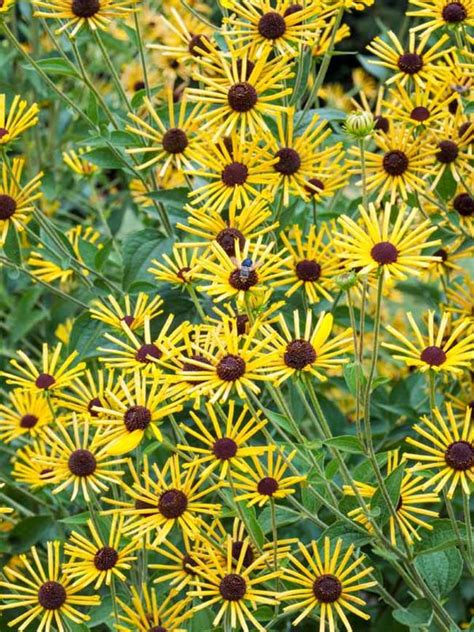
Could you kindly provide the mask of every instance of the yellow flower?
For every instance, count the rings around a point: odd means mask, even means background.
[[[446,27],[468,30],[474,28],[474,0],[458,0],[451,2],[447,0],[409,0],[409,4],[414,6],[412,10],[407,11],[406,15],[423,20],[410,30],[416,32],[421,30],[424,33],[431,33],[438,29]]]
[[[63,161],[72,171],[81,176],[90,176],[98,171],[98,167],[87,159],[85,155],[91,148],[80,148],[77,152],[73,149],[63,152]]]
[[[455,322],[449,335],[444,337],[451,319],[451,314],[446,312],[442,315],[437,334],[435,336],[435,312],[430,310],[428,314],[428,338],[424,337],[413,317],[411,311],[406,314],[415,336],[415,342],[413,342],[397,329],[387,325],[387,330],[402,344],[382,343],[383,346],[394,352],[393,357],[404,362],[409,366],[413,366],[423,372],[430,370],[437,372],[448,372],[455,376],[462,374],[463,370],[471,366],[474,352],[474,332],[466,333],[471,324],[471,318],[461,318]]]
[[[63,391],[57,398],[54,403],[59,407],[78,414],[92,422],[95,417],[104,416],[95,409],[95,407],[104,405],[107,401],[106,394],[109,390],[115,393],[120,390],[120,385],[117,380],[117,376],[113,370],[106,371],[100,370],[93,372],[87,368],[83,376],[77,377],[68,385],[67,390]]]
[[[43,437],[22,448],[17,450],[15,455],[12,460],[13,467],[12,474],[13,478],[20,483],[24,483],[33,489],[42,487],[51,483],[55,474],[52,469],[43,465],[41,461],[49,456],[49,452]]]
[[[110,308],[103,299],[97,299],[92,302],[90,312],[92,318],[105,323],[116,329],[122,330],[122,322],[126,323],[130,330],[139,329],[143,327],[146,318],[152,320],[163,312],[163,300],[157,295],[152,298],[144,292],[140,292],[134,300],[127,294],[122,297],[122,306],[119,302],[113,295],[108,295],[106,300],[110,305]]]
[[[295,374],[303,371],[315,377],[321,381],[326,381],[327,377],[320,370],[329,370],[348,362],[348,358],[341,357],[341,355],[353,349],[353,342],[351,328],[346,329],[330,339],[331,332],[333,325],[333,317],[331,313],[322,313],[313,327],[313,314],[309,309],[306,313],[306,318],[303,331],[300,325],[300,317],[297,309],[293,313],[293,334],[289,328],[282,313],[280,313],[278,322],[282,330],[283,336],[275,331],[273,326],[265,326],[265,333],[268,338],[265,344],[265,363],[259,370],[278,385]]]
[[[23,186],[20,184],[25,161],[21,158],[14,158],[11,169],[5,162],[2,165],[2,180],[0,183],[0,246],[2,246],[7,236],[8,230],[12,224],[18,231],[22,231],[31,218],[31,214],[34,210],[33,202],[41,197],[42,193],[36,189],[41,186],[41,179],[43,172],[38,173],[33,179]]]
[[[440,240],[428,240],[436,228],[428,219],[415,226],[415,221],[419,213],[415,207],[409,214],[405,205],[400,205],[391,227],[392,205],[386,204],[382,213],[378,213],[374,204],[369,204],[368,209],[358,206],[363,220],[359,223],[344,215],[338,219],[344,231],[335,235],[335,243],[338,247],[338,256],[342,258],[348,268],[358,270],[361,275],[380,272],[387,279],[394,277],[398,280],[404,280],[410,275],[419,276],[422,270],[428,268],[431,262],[439,260],[433,256],[420,254],[423,249],[438,245]]]
[[[63,24],[56,31],[57,35],[67,30],[72,39],[85,25],[93,31],[100,30],[106,31],[114,18],[126,18],[131,12],[135,11],[134,6],[140,0],[31,0],[35,9],[33,16],[41,18],[63,20]]]
[[[25,437],[29,436],[33,437],[42,432],[43,427],[51,422],[53,418],[50,405],[42,393],[33,391],[26,391],[22,389],[16,389],[9,393],[10,407],[4,404],[0,404],[0,440],[8,443],[20,437]]]
[[[285,607],[284,612],[303,611],[291,622],[296,626],[315,609],[319,608],[319,632],[325,632],[328,628],[331,632],[335,631],[335,619],[339,618],[347,632],[351,632],[352,628],[344,611],[344,609],[368,621],[371,617],[357,607],[365,605],[365,601],[352,593],[375,586],[377,582],[371,580],[357,583],[373,571],[371,566],[353,573],[365,560],[364,554],[351,562],[355,546],[351,544],[341,559],[342,540],[338,539],[333,547],[329,538],[324,537],[324,558],[320,555],[316,541],[312,541],[308,548],[298,542],[299,550],[302,556],[302,563],[295,555],[289,554],[291,566],[283,569],[283,579],[297,586],[297,588],[287,590],[279,595],[280,599],[296,602]]]
[[[443,418],[441,410],[437,408],[433,409],[434,419],[432,420],[425,416],[421,418],[425,426],[416,424],[412,427],[423,441],[412,437],[407,437],[407,442],[418,449],[418,453],[405,453],[406,458],[417,461],[416,465],[411,468],[413,472],[426,471],[437,471],[425,481],[425,489],[435,485],[434,493],[438,493],[448,485],[447,495],[450,500],[459,484],[468,497],[470,493],[470,486],[474,480],[474,425],[471,420],[472,410],[470,406],[466,406],[464,418],[460,428],[453,412],[451,403],[446,403],[447,421]]]
[[[37,124],[39,109],[36,103],[28,106],[27,101],[22,99],[19,95],[15,96],[8,109],[6,105],[6,94],[0,94],[0,145],[4,145],[12,141],[29,128]]]
[[[8,566],[4,568],[5,580],[0,580],[0,586],[5,592],[0,595],[0,600],[8,602],[0,605],[0,610],[26,608],[26,611],[9,622],[10,627],[14,626],[20,632],[28,628],[33,621],[37,622],[36,630],[44,632],[52,632],[56,629],[63,630],[67,620],[80,624],[89,620],[90,616],[77,609],[78,606],[98,606],[100,602],[100,596],[87,596],[81,593],[83,587],[80,583],[71,581],[63,572],[60,562],[60,541],[47,542],[47,565],[41,562],[36,546],[31,548],[29,556],[21,554],[20,559],[22,564],[19,569]]]
[[[195,248],[190,251],[186,248],[180,247],[183,244],[173,245],[172,256],[165,253],[162,256],[164,263],[160,262],[156,259],[151,260],[152,267],[147,270],[157,279],[155,280],[182,286],[194,282],[196,273],[201,269],[199,258],[199,249]]]

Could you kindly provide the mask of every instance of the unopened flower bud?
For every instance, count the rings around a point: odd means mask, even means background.
[[[351,271],[346,273],[340,274],[335,280],[337,285],[341,290],[346,291],[350,289],[356,285],[358,280],[355,271]]]
[[[364,111],[358,111],[347,115],[344,126],[346,133],[359,139],[364,138],[370,135],[374,129],[375,125],[375,121],[372,113]]]

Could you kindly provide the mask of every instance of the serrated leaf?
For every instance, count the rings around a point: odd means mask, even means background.
[[[342,435],[335,437],[331,438],[324,441],[324,444],[329,447],[335,448],[341,451],[350,453],[355,454],[364,454],[364,450],[362,445],[360,441],[357,437],[350,435]]]
[[[425,627],[430,624],[433,614],[432,606],[427,599],[419,599],[414,601],[406,608],[393,610],[392,615],[398,622],[413,628]]]
[[[144,281],[153,282],[153,277],[148,271],[151,265],[151,260],[155,258],[159,260],[164,252],[171,252],[173,245],[173,240],[161,236],[155,231],[149,229],[136,232],[128,235],[123,246],[123,287],[127,291],[132,283],[136,281]]]
[[[260,550],[263,545],[265,540],[264,533],[260,524],[257,519],[256,512],[254,507],[247,507],[243,502],[240,506],[242,513],[244,517],[245,524],[251,538],[255,543]]]
[[[422,539],[415,544],[415,553],[420,554],[444,550],[452,547],[458,543],[458,537],[450,519],[435,519],[430,522],[432,530],[424,532]],[[458,520],[458,528],[462,538],[466,540],[466,526]],[[474,540],[474,531],[472,536]]]
[[[433,552],[421,555],[416,558],[415,563],[416,567],[436,596],[440,597],[447,596],[457,585],[461,577],[463,569],[463,562],[461,554],[455,547],[446,550]]]
[[[101,339],[104,328],[102,323],[91,318],[88,312],[82,314],[75,320],[69,342],[69,353],[76,349],[79,350],[81,359],[96,357],[99,353],[97,347]]]

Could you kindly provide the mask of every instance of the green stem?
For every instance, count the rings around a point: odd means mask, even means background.
[[[130,103],[115,67],[111,59],[106,47],[104,45],[100,31],[97,29],[93,31],[94,37],[100,49],[105,62],[112,76],[112,78],[118,93],[128,111],[132,111]]]
[[[196,291],[194,287],[191,283],[186,283],[186,288],[198,313],[203,323],[206,319],[206,315],[198,297]]]

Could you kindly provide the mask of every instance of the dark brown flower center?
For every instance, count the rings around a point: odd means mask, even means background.
[[[167,153],[174,154],[178,154],[183,153],[188,146],[189,142],[186,133],[182,129],[178,128],[171,128],[164,133],[162,140],[162,144],[163,148]]]
[[[416,106],[412,111],[410,115],[410,118],[415,121],[419,122],[423,122],[427,120],[430,116],[430,112],[427,107],[420,106]]]
[[[136,81],[133,85],[133,88],[134,92],[137,92],[144,89],[146,87],[144,81],[142,80],[138,80],[140,81]]]
[[[97,551],[94,557],[94,564],[96,568],[100,571],[106,571],[112,569],[116,564],[118,560],[119,556],[117,552],[113,547],[105,546]]]
[[[398,250],[392,243],[388,242],[379,242],[373,246],[370,253],[373,260],[379,264],[384,265],[391,264],[396,262],[398,258]]]
[[[457,23],[461,22],[466,19],[467,15],[467,11],[463,4],[459,2],[453,2],[448,4],[443,8],[442,13],[442,17],[446,22],[451,23]]]
[[[287,176],[294,175],[299,169],[301,165],[301,158],[297,151],[291,148],[285,147],[276,152],[275,157],[278,158],[278,162],[272,166],[277,172]]]
[[[16,210],[17,206],[15,199],[10,196],[6,194],[0,194],[0,220],[6,220],[13,216]]]
[[[309,260],[305,259],[297,263],[295,267],[296,276],[301,280],[307,282],[316,281],[320,278],[321,272],[321,265],[314,260]]]
[[[457,471],[466,471],[474,467],[474,445],[466,441],[455,441],[445,450],[445,460],[447,465]]]
[[[0,127],[0,139],[9,134],[8,130],[5,128]]]
[[[67,594],[63,585],[55,581],[47,581],[40,586],[38,593],[38,600],[40,605],[47,610],[58,610],[63,606],[67,598]]]
[[[79,477],[86,477],[92,475],[96,469],[96,465],[97,465],[95,456],[89,450],[83,449],[78,449],[71,453],[68,460],[68,467],[72,474]]]
[[[158,347],[152,343],[143,345],[136,351],[135,358],[138,362],[147,364],[153,361],[153,360],[149,358],[159,359],[162,357],[162,353]]]
[[[399,57],[398,62],[398,68],[404,73],[411,75],[418,73],[423,67],[423,60],[422,56],[416,53],[404,53]]]
[[[192,56],[197,57],[197,58],[202,57],[204,53],[209,53],[211,49],[208,38],[205,35],[200,34],[196,35],[193,35],[190,40],[188,45],[188,49]]]
[[[391,176],[399,176],[403,174],[408,168],[409,164],[409,160],[407,156],[403,151],[399,150],[391,150],[385,154],[383,158],[382,165],[385,171]]]
[[[191,270],[191,268],[187,266],[180,268],[176,274],[176,276],[184,282],[186,283],[188,280],[187,276],[188,274]]]
[[[246,182],[248,175],[248,169],[246,165],[242,163],[238,162],[234,162],[225,166],[221,173],[221,177],[222,181],[225,185],[229,187],[233,187],[238,185],[242,185]]]
[[[135,319],[132,315],[126,315],[120,320],[123,322],[129,327],[132,325]]]
[[[219,589],[222,598],[228,601],[240,601],[245,596],[247,588],[246,581],[241,575],[235,574],[229,574],[224,576],[220,582]]]
[[[148,513],[153,513],[157,511],[157,507],[153,504],[146,501],[144,501],[140,499],[136,499],[135,502],[135,509],[136,509],[142,512],[145,511]]]
[[[323,190],[326,188],[325,187],[322,181],[316,178],[310,178],[307,185],[305,185],[305,191],[310,194],[314,196],[318,194],[318,192]]]
[[[245,373],[246,367],[246,363],[240,356],[229,354],[222,358],[217,365],[216,370],[219,378],[224,381],[235,381],[241,378]]]
[[[296,370],[301,370],[307,366],[312,364],[316,361],[317,355],[315,350],[311,343],[303,339],[298,339],[292,341],[287,344],[285,353],[284,354],[284,362],[289,367]]]
[[[473,125],[470,121],[466,121],[460,125],[458,129],[458,135],[460,139],[466,135],[469,137],[466,140],[472,141],[471,134],[468,134],[468,132],[472,132],[474,129]]]
[[[187,554],[183,556],[182,561],[182,567],[186,574],[193,576],[196,576],[196,572],[193,569],[197,566],[197,562],[188,554]]]
[[[437,346],[427,346],[422,352],[420,356],[421,360],[431,366],[441,366],[446,360],[446,354],[443,349]]]
[[[231,438],[227,437],[223,437],[216,440],[214,444],[212,449],[214,454],[217,459],[225,461],[230,459],[236,455],[238,448],[237,443]]]
[[[282,15],[274,11],[270,11],[262,15],[258,23],[258,32],[264,39],[275,40],[283,36],[286,31],[286,23]]]
[[[443,164],[448,164],[454,162],[457,158],[459,154],[459,149],[456,143],[452,141],[448,140],[443,140],[437,146],[438,150],[435,155],[437,160]]]
[[[257,489],[258,493],[265,496],[271,496],[278,490],[279,486],[278,482],[275,478],[271,477],[264,477],[258,482]]]
[[[35,415],[29,414],[23,415],[20,421],[20,427],[28,429],[32,428],[36,425],[38,421],[38,417]]]
[[[332,603],[338,600],[342,593],[342,585],[339,579],[333,575],[329,574],[325,574],[318,577],[314,582],[312,587],[315,598],[322,603]]]
[[[448,260],[448,253],[445,249],[441,248],[433,253],[433,256],[441,258],[443,264],[444,263]]]
[[[90,400],[88,404],[87,409],[89,413],[92,417],[98,417],[99,413],[93,409],[96,407],[100,407],[103,405],[102,404],[99,398],[94,398]]]
[[[233,559],[237,561],[240,557],[242,550],[244,546],[244,541],[239,540],[232,542],[232,555]],[[247,544],[242,563],[243,566],[246,567],[250,566],[254,560],[254,554],[250,545]]]
[[[234,289],[246,291],[258,283],[258,275],[256,270],[251,270],[244,276],[241,272],[241,268],[235,268],[231,273],[229,277],[229,283]]]
[[[56,379],[51,375],[46,373],[42,373],[36,378],[35,383],[36,386],[41,389],[46,389],[50,388],[54,383],[55,385]]]
[[[249,317],[245,314],[238,314],[236,318],[236,320],[237,332],[239,336],[245,334],[247,330],[247,326],[249,322]]]
[[[467,193],[462,193],[457,195],[453,202],[453,206],[456,211],[462,216],[466,217],[474,215],[474,198]]]
[[[168,519],[175,519],[180,517],[187,510],[188,504],[188,500],[186,494],[180,490],[174,489],[169,489],[161,494],[158,504],[158,509],[163,516]]]
[[[137,405],[129,408],[124,414],[124,423],[128,432],[132,432],[136,430],[146,430],[152,419],[151,411],[147,408],[141,405]]]
[[[243,234],[237,229],[229,227],[222,230],[216,237],[216,241],[223,249],[229,257],[234,257],[236,253],[235,245],[238,240],[241,251],[245,244],[245,238]]]
[[[375,123],[374,128],[376,130],[380,130],[384,132],[384,133],[388,133],[388,132],[390,128],[390,123],[389,119],[381,115],[376,115],[374,118]]]
[[[79,18],[90,18],[100,11],[100,0],[72,0],[71,10],[74,15]]]
[[[287,17],[296,13],[300,12],[303,8],[301,5],[297,4],[293,4],[288,7],[284,12],[284,17]]]
[[[185,361],[182,365],[182,370],[188,372],[198,372],[203,370],[203,368],[193,363],[194,362]],[[212,364],[209,359],[202,355],[198,354],[195,354],[188,359],[194,360],[207,365],[212,366]],[[192,380],[187,383],[194,384],[192,385],[201,383],[201,381]]]
[[[229,90],[227,97],[230,108],[235,111],[241,113],[247,112],[254,108],[258,100],[258,95],[254,87],[249,82],[242,82],[232,85]]]
[[[162,626],[158,625],[159,626],[154,626],[150,628],[149,628],[148,632],[168,632],[168,629]]]

